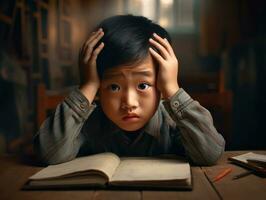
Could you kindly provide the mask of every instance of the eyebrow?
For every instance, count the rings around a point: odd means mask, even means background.
[[[133,70],[132,75],[136,76],[140,76],[151,77],[153,76],[153,73],[151,71],[147,70],[148,71],[134,71]],[[121,73],[106,73],[108,74],[104,76],[104,79],[110,79],[116,77],[121,77],[125,76]]]

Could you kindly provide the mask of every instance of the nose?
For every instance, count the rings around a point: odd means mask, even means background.
[[[122,97],[121,108],[124,110],[130,111],[130,112],[137,108],[139,104],[138,102],[137,93],[135,91],[128,89],[129,90],[125,91]]]

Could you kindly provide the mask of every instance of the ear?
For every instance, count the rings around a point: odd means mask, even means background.
[[[95,96],[94,101],[99,101],[100,99],[100,97],[99,90],[98,90]]]

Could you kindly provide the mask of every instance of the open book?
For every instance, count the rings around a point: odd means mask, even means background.
[[[266,155],[254,153],[253,152],[249,152],[247,153],[232,157],[229,157],[228,160],[232,161],[232,162],[242,166],[248,168],[252,170],[257,174],[262,176],[266,176]]]
[[[190,164],[184,160],[171,157],[124,157],[120,158],[116,155],[108,152],[109,153],[102,153],[84,157],[80,157],[68,162],[56,165],[51,165],[43,169],[29,178],[28,182],[24,185],[23,189],[42,189],[65,188],[78,188],[82,187],[105,188],[116,188],[121,189],[125,188],[130,189],[130,188],[137,189],[184,189],[192,189]]]

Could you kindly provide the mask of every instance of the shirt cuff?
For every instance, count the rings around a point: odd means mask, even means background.
[[[180,88],[173,96],[168,99],[163,101],[163,104],[170,115],[174,120],[176,118],[181,119],[182,117],[182,110],[189,104],[193,101],[193,100],[187,92],[182,88]]]
[[[95,109],[96,105],[96,104],[93,103],[91,104],[86,97],[82,94],[78,88],[76,88],[65,98],[65,102],[71,107],[74,112],[85,120],[86,120],[94,109]]]

